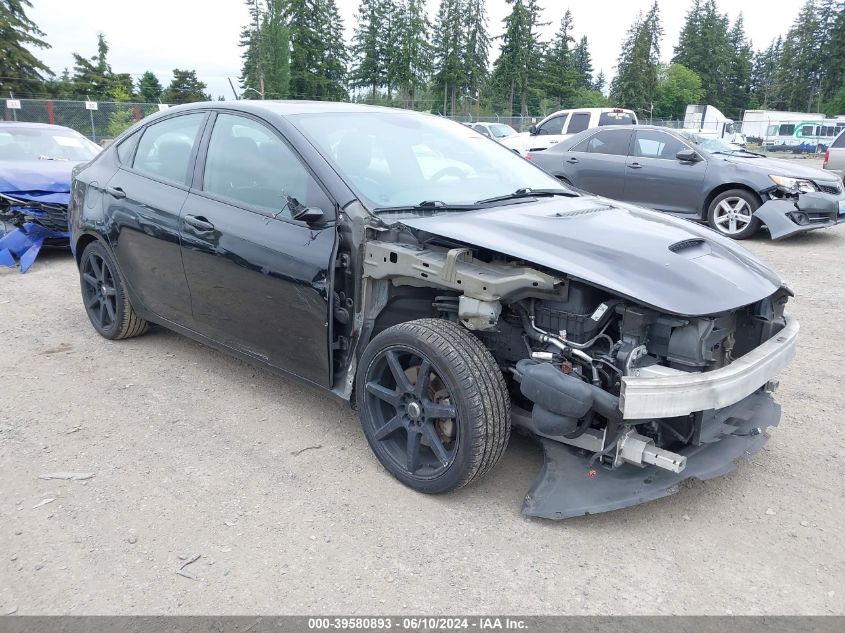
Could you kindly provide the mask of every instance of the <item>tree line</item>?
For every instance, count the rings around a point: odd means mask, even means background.
[[[0,89],[5,97],[11,94],[19,98],[87,99],[98,101],[161,103],[179,103],[212,99],[206,91],[206,85],[197,78],[196,71],[188,69],[174,69],[172,80],[165,88],[153,72],[147,71],[135,79],[128,73],[115,72],[108,60],[109,46],[103,33],[98,34],[96,54],[89,56],[73,52],[73,69],[66,68],[58,75],[39,59],[32,49],[50,49],[45,33],[26,15],[26,9],[32,7],[31,0],[0,0]]]
[[[658,1],[635,17],[622,43],[610,83],[603,72],[595,73],[587,37],[576,38],[572,14],[567,10],[550,39],[542,36],[548,26],[540,0],[506,0],[510,8],[498,36],[491,36],[485,0],[360,0],[351,42],[346,42],[336,0],[245,0],[251,18],[241,31],[242,67],[239,82],[243,98],[349,100],[400,106],[454,115],[541,115],[561,108],[612,105],[634,109],[642,117],[679,118],[688,103],[709,103],[735,119],[746,109],[774,109],[845,114],[845,0],[807,0],[786,32],[758,51],[747,36],[741,13],[733,22],[717,8],[715,0],[692,0],[669,64],[660,62],[664,35]],[[74,67],[56,76],[32,51],[49,47],[43,32],[25,14],[31,0],[0,0],[0,90],[23,96],[176,103],[209,99],[206,86],[192,70],[174,69],[172,82],[165,88],[149,70],[138,78],[111,70],[105,36],[98,36],[96,55],[88,57],[74,52]],[[429,17],[427,1],[440,2],[433,22]]]

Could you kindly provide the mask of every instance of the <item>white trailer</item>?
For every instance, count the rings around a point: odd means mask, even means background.
[[[798,152],[820,152],[825,150],[830,142],[845,126],[845,117],[827,118],[821,113],[813,113],[761,110],[747,110],[743,116],[742,131],[748,138],[760,143],[764,150],[776,150]]]

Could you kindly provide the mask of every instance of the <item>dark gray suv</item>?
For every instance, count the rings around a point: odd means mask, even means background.
[[[553,175],[579,189],[602,196],[645,206],[691,219],[708,222],[712,228],[736,240],[749,237],[765,224],[774,240],[845,221],[845,194],[842,182],[834,173],[807,167],[794,160],[780,160],[744,150],[720,140],[654,126],[615,126],[588,130],[565,139],[548,150],[529,154],[528,158]]]

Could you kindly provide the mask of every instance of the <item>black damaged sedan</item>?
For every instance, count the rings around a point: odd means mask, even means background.
[[[239,102],[181,105],[141,121],[74,176],[70,214],[71,244],[79,265],[82,300],[93,327],[109,340],[138,336],[154,323],[326,390],[358,409],[364,433],[377,459],[394,477],[421,493],[445,493],[474,481],[492,469],[505,450],[513,426],[534,437],[544,448],[546,464],[522,505],[525,514],[556,519],[622,508],[672,493],[685,478],[707,479],[730,472],[736,459],[759,451],[781,414],[772,396],[776,376],[793,356],[799,324],[784,312],[790,292],[774,272],[744,249],[704,227],[630,205],[580,195],[500,145],[448,120],[401,110],[328,103]]]

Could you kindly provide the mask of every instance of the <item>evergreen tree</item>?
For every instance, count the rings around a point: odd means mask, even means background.
[[[600,70],[594,81],[591,86],[591,90],[601,92],[603,92],[607,83],[606,76],[603,70]]]
[[[368,87],[371,93],[371,99],[375,100],[379,89],[387,83],[386,57],[384,47],[385,41],[383,28],[385,4],[382,0],[361,0],[357,15],[357,25],[354,32],[351,50],[354,65],[351,74],[352,85],[356,87]]]
[[[47,92],[52,98],[59,99],[72,99],[77,96],[75,87],[68,68],[65,68],[59,77],[49,80],[46,85]]]
[[[51,47],[42,39],[45,35],[32,20],[27,17],[25,9],[33,7],[30,0],[0,0],[0,76],[0,88],[5,96],[10,91],[24,95],[33,95],[42,92],[44,81],[54,73],[30,51],[33,48],[43,49]]]
[[[344,38],[344,26],[335,0],[321,0],[318,27],[326,35],[323,42],[322,59],[320,70],[324,85],[323,95],[327,98],[333,100],[348,100],[348,94],[346,87],[347,79],[347,70],[349,62],[349,53]]]
[[[149,103],[158,103],[162,95],[163,89],[156,75],[150,71],[146,71],[140,78],[138,84],[138,95],[142,102]]]
[[[574,67],[576,75],[576,88],[581,89],[587,89],[593,84],[593,70],[591,57],[586,36],[583,36],[573,51]]]
[[[207,87],[206,84],[198,80],[195,70],[186,70],[174,69],[172,81],[163,93],[162,98],[164,102],[169,103],[176,104],[211,100],[211,96],[205,92]]]
[[[464,57],[465,44],[464,21],[465,12],[464,7],[465,0],[441,0],[435,24],[434,35],[434,71],[433,84],[436,94],[444,94],[450,101],[450,111],[453,115],[456,110],[457,98],[466,81]]]
[[[494,65],[493,82],[498,96],[509,113],[515,112],[517,100],[520,104],[519,110],[524,116],[527,102],[529,54],[531,35],[531,15],[523,0],[507,0],[512,6],[512,11],[504,20],[505,29],[501,39],[500,53]]]
[[[398,87],[406,98],[405,103],[406,107],[414,107],[418,90],[425,86],[431,73],[432,67],[432,50],[429,39],[431,27],[425,7],[425,0],[407,0],[401,6],[402,17],[397,44],[395,63],[396,64],[395,77]]]
[[[818,100],[821,68],[819,49],[823,43],[818,41],[818,35],[820,28],[819,16],[816,9],[815,0],[808,0],[802,8],[784,40],[778,68],[775,79],[782,105],[785,109],[797,111],[811,111],[818,107]]]
[[[574,58],[572,48],[575,40],[572,35],[573,23],[571,11],[567,9],[556,33],[549,46],[545,62],[545,90],[547,97],[557,103],[559,108],[571,107],[576,90],[575,85],[577,81]]]
[[[706,103],[721,109],[729,106],[728,85],[727,80],[731,75],[735,52],[731,47],[728,16],[719,13],[714,0],[693,0],[672,59],[672,63],[683,65],[697,74],[701,79]],[[740,32],[742,24],[740,20]]]
[[[828,0],[829,12],[826,24],[827,31],[822,47],[824,52],[820,61],[821,71],[821,95],[824,110],[830,114],[845,114],[845,108],[841,105],[834,105],[834,97],[839,94],[838,103],[843,103],[845,96],[845,1],[831,4]],[[824,11],[828,6],[823,6]]]
[[[111,101],[131,101],[136,97],[133,81],[129,73],[110,73],[108,80],[108,86],[106,98]]]
[[[74,72],[72,79],[76,94],[95,100],[107,100],[111,81],[112,70],[107,60],[109,48],[103,33],[98,33],[97,54],[89,58],[84,57],[77,53],[73,53],[74,63]]]
[[[469,97],[467,108],[471,107],[472,99],[478,99],[481,87],[486,80],[488,72],[490,38],[487,29],[487,17],[485,5],[485,0],[467,0],[465,5],[464,30],[466,34],[464,53],[464,87]]]
[[[283,17],[289,33],[290,49],[290,78],[288,95],[293,98],[342,100],[348,98],[345,86],[348,55],[342,36],[343,28],[335,0],[286,0],[283,11]]]
[[[756,54],[753,61],[751,77],[751,96],[749,107],[753,109],[769,109],[778,107],[781,102],[779,89],[776,83],[783,43],[782,38],[780,36],[764,50]]]
[[[251,22],[242,30],[240,44],[244,49],[242,56],[243,63],[240,79],[241,86],[244,90],[243,96],[250,99],[261,98],[279,99],[287,96],[290,78],[290,43],[289,32],[284,20],[285,0],[246,0]]]
[[[659,66],[660,42],[663,32],[660,22],[658,5],[656,0],[645,16],[640,12],[628,32],[618,59],[616,76],[611,85],[611,99],[615,105],[632,109],[640,113],[651,115],[657,95]]]
[[[729,118],[740,119],[743,111],[748,108],[751,90],[751,80],[753,61],[753,51],[751,43],[747,40],[744,29],[744,20],[741,12],[737,17],[729,33],[730,48],[732,52],[725,90],[725,99],[722,110]]]

